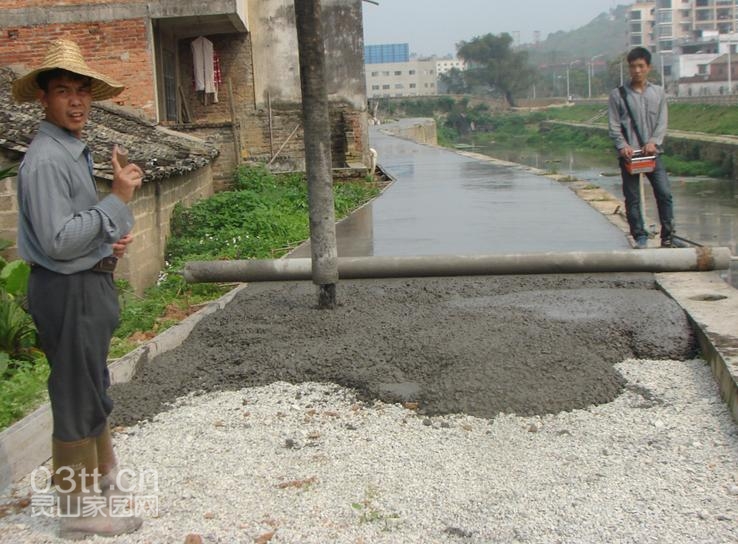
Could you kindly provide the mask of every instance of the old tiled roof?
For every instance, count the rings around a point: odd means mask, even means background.
[[[115,142],[129,149],[129,160],[143,168],[145,173],[144,182],[174,177],[200,169],[213,161],[218,154],[217,149],[197,138],[158,127],[130,112],[114,106],[94,103],[83,137],[93,152],[96,176],[112,180],[111,151]],[[0,147],[24,154],[36,131],[39,122],[43,117],[43,111],[37,103],[16,104],[10,93],[10,83],[16,76],[12,69],[0,67]]]

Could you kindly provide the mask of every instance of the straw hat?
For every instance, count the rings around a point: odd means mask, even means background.
[[[74,42],[60,39],[52,42],[40,67],[23,76],[12,83],[12,92],[14,99],[18,102],[28,102],[35,101],[38,96],[39,88],[36,79],[40,73],[58,68],[92,78],[91,94],[94,101],[112,98],[122,92],[124,86],[116,81],[95,71],[88,66],[83,57],[78,45]]]

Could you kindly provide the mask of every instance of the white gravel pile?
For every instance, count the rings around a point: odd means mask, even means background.
[[[276,385],[182,398],[172,410],[115,435],[119,455],[132,471],[158,474],[158,494],[150,480],[138,493],[158,497],[158,516],[147,516],[142,531],[115,539],[90,539],[108,543],[183,543],[189,533],[200,535],[204,543],[316,543],[549,542],[586,543],[623,542],[738,542],[738,427],[730,418],[704,361],[626,361],[617,367],[629,382],[626,391],[612,403],[560,414],[525,418],[504,414],[491,421],[461,415],[427,418],[399,405],[358,403],[351,391],[329,384]],[[31,514],[31,506],[0,519],[0,542],[55,543],[56,520]],[[27,480],[15,488],[15,500],[29,493]]]

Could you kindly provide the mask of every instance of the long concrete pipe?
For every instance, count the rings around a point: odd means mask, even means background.
[[[577,252],[494,255],[456,255],[377,257],[339,257],[338,267],[339,277],[345,279],[398,277],[571,273],[642,272],[679,272],[721,270],[729,268],[731,253],[729,248],[715,247],[630,250],[599,252]],[[311,258],[293,259],[213,261],[193,261],[185,264],[184,275],[187,282],[240,282],[308,280],[312,279]]]

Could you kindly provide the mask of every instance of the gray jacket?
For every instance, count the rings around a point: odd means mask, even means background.
[[[648,83],[642,93],[635,92],[628,82],[625,86],[628,102],[645,144],[651,142],[655,143],[659,152],[663,152],[662,145],[667,132],[668,115],[666,95],[662,87]],[[635,149],[640,147],[633,125],[618,88],[610,93],[608,107],[608,115],[609,135],[618,151],[628,144]],[[624,136],[622,127],[626,127]]]
[[[90,269],[101,259],[112,254],[112,244],[131,231],[134,217],[126,204],[112,193],[99,201],[90,163],[87,159],[88,148],[86,144],[63,129],[46,121],[42,121],[38,133],[30,145],[18,172],[18,254],[25,260],[62,274],[69,274]]]

